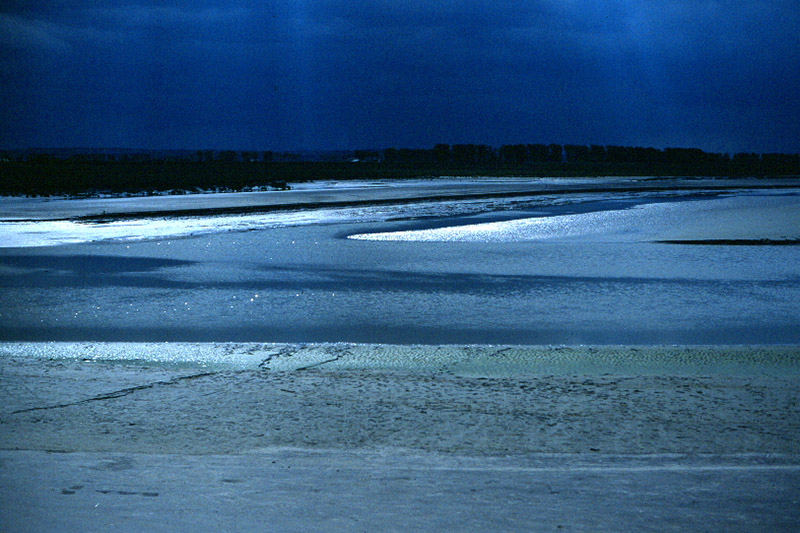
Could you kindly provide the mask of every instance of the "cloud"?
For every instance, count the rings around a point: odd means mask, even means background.
[[[39,20],[32,20],[17,16],[0,13],[0,50],[15,51],[39,51],[49,53],[55,52],[60,53],[70,51],[70,45],[67,38],[69,32],[57,24]]]
[[[5,100],[25,110],[45,140],[48,122],[87,123],[111,131],[102,116],[115,116],[133,132],[131,144],[148,140],[168,145],[217,145],[246,148],[343,147],[395,145],[424,146],[436,142],[580,142],[669,145],[693,143],[708,149],[800,149],[800,120],[796,98],[800,65],[799,9],[790,1],[678,0],[671,2],[612,0],[455,1],[417,2],[394,0],[298,0],[277,2],[175,0],[130,2],[12,2],[0,12],[0,63],[16,82],[0,89]],[[57,94],[62,101],[75,103],[72,114],[47,101]],[[5,141],[23,128],[7,123]],[[776,124],[759,124],[760,117],[767,117]],[[125,131],[107,134],[124,140]]]

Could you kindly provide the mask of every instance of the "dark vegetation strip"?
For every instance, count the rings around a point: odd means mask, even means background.
[[[386,152],[380,161],[340,162],[304,161],[300,162],[272,161],[246,161],[228,157],[224,160],[161,159],[140,161],[81,158],[57,159],[53,157],[31,157],[26,160],[0,160],[0,195],[76,195],[100,192],[119,193],[150,193],[166,191],[227,189],[236,190],[265,186],[285,188],[292,183],[314,180],[392,179],[451,176],[581,177],[604,176],[754,176],[772,177],[800,175],[800,158],[790,155],[774,160],[764,156],[751,158],[728,158],[702,152],[667,156],[656,150],[652,160],[627,160],[620,154],[612,160],[585,161],[574,155],[559,151],[556,160],[545,161],[512,153],[492,151],[487,151],[469,155],[455,154],[454,150],[436,152],[427,150]],[[635,153],[626,157],[645,157]]]

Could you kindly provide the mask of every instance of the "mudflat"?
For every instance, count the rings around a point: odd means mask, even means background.
[[[360,345],[194,345],[207,351],[202,357],[169,363],[100,359],[124,352],[124,345],[111,344],[95,353],[95,359],[14,358],[26,345],[8,347],[2,360],[4,404],[0,448],[72,452],[107,451],[134,453],[238,454],[276,446],[319,448],[393,448],[484,456],[541,453],[604,453],[627,454],[676,453],[767,453],[800,454],[800,351],[790,347],[728,348],[445,347]],[[226,351],[239,367],[223,365],[215,355]]]
[[[794,527],[800,495],[800,351],[792,347],[573,347],[196,344],[164,344],[164,359],[140,359],[159,345],[84,344],[84,358],[71,357],[80,344],[4,344],[0,361],[0,388],[5,400],[0,421],[0,499],[5,510],[3,525],[15,530],[133,527],[154,530],[208,528],[289,530],[361,528],[443,530],[496,527],[517,530],[583,530],[634,527],[639,530]],[[43,357],[61,347],[64,358]]]

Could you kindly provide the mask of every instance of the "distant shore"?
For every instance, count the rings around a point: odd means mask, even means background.
[[[418,202],[435,203],[439,202],[598,193],[626,194],[667,191],[717,193],[741,189],[764,190],[800,190],[800,178],[711,178],[689,177],[621,176],[598,178],[583,177],[567,178],[535,178],[450,176],[434,179],[388,180],[312,181],[294,190],[237,192],[220,193],[208,191],[191,194],[142,196],[115,194],[81,198],[66,196],[48,198],[26,197],[0,197],[0,205],[3,209],[0,220],[18,222],[45,220],[72,220],[84,222],[101,222],[163,216],[180,217],[260,214],[294,210],[390,205]],[[46,202],[46,209],[42,209],[42,202]]]
[[[653,176],[664,177],[689,176],[739,178],[746,177],[775,178],[800,176],[800,158],[789,155],[787,162],[772,163],[758,158],[745,164],[729,160],[725,163],[684,161],[679,158],[669,163],[632,161],[608,162],[562,162],[560,156],[556,161],[438,163],[426,160],[402,162],[383,161],[335,162],[300,161],[294,162],[223,160],[198,161],[186,160],[171,160],[119,161],[45,158],[22,161],[0,161],[0,195],[30,195],[35,196],[137,193],[152,194],[165,191],[206,190],[222,189],[240,191],[263,187],[279,189],[291,188],[293,184],[315,180],[412,179],[454,176],[485,177],[574,177]]]

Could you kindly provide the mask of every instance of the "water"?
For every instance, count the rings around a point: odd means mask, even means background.
[[[389,221],[400,213],[404,219],[421,213],[361,207],[358,216],[327,217],[298,225],[249,226],[250,231],[210,232],[192,237],[170,238],[156,233],[141,241],[103,241],[35,248],[8,248],[0,251],[0,340],[121,341],[353,342],[403,344],[800,344],[800,246],[691,246],[651,242],[660,230],[630,239],[631,232],[598,231],[591,238],[402,240],[357,240],[347,236],[415,229],[443,228],[538,215],[605,217],[624,221],[647,209],[618,210],[665,198],[636,196],[625,203],[606,195],[582,199],[579,208],[560,197],[523,204],[511,211],[474,214],[462,205],[437,206],[430,219]],[[670,220],[691,220],[696,229],[719,224],[718,210],[697,210],[714,200],[672,198],[668,209]],[[776,196],[759,194],[742,199],[750,210],[774,205]],[[783,205],[797,206],[797,197],[778,195]],[[686,231],[686,226],[673,225],[669,231]],[[797,237],[797,227],[782,232]]]
[[[768,236],[780,239],[797,239],[800,235],[800,197],[793,193],[760,191],[756,193],[744,193],[724,198],[686,197],[670,200],[649,195],[603,202],[596,200],[585,203],[591,208],[588,212],[567,213],[556,211],[548,216],[533,216],[493,222],[482,222],[433,228],[357,234],[349,238],[360,240],[450,242],[498,242],[588,240],[597,242],[698,240],[735,239],[756,239]]]

